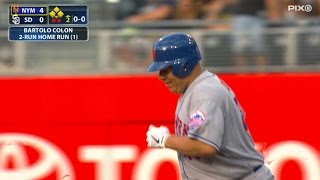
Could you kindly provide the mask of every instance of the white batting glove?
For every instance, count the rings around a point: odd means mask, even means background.
[[[146,134],[147,138],[148,147],[161,148],[165,148],[165,144],[166,140],[170,133],[169,132],[168,128],[164,126],[156,127],[150,124],[149,129]]]

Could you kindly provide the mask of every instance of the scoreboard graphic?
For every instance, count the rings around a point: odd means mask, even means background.
[[[9,41],[87,41],[89,37],[89,32],[88,28],[89,20],[89,11],[87,5],[19,5],[15,4],[9,6],[9,24],[8,37]]]

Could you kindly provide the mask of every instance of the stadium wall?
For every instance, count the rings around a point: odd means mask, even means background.
[[[145,133],[151,123],[158,125],[167,125],[173,133],[173,121],[175,106],[178,96],[171,94],[154,75],[137,75],[133,76],[88,76],[66,77],[60,76],[40,77],[0,77],[0,179],[30,179],[45,180],[49,179],[80,180],[146,180],[166,179],[174,180],[179,178],[175,152],[170,150],[146,149]],[[258,148],[265,156],[267,165],[271,167],[278,180],[320,180],[320,150],[319,131],[320,73],[298,74],[285,74],[223,74],[219,75],[235,92],[247,115],[246,121]]]

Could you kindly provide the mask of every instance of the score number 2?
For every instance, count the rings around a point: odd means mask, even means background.
[[[72,16],[69,15],[64,16],[66,17],[66,22],[69,23],[70,23],[71,18],[70,17]]]

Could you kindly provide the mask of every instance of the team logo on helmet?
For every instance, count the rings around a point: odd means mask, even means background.
[[[188,122],[189,129],[193,130],[197,128],[205,122],[205,115],[202,113],[204,112],[198,111],[194,113],[190,116],[189,124]]]
[[[156,52],[154,48],[152,50],[152,55],[154,61],[156,58]]]

